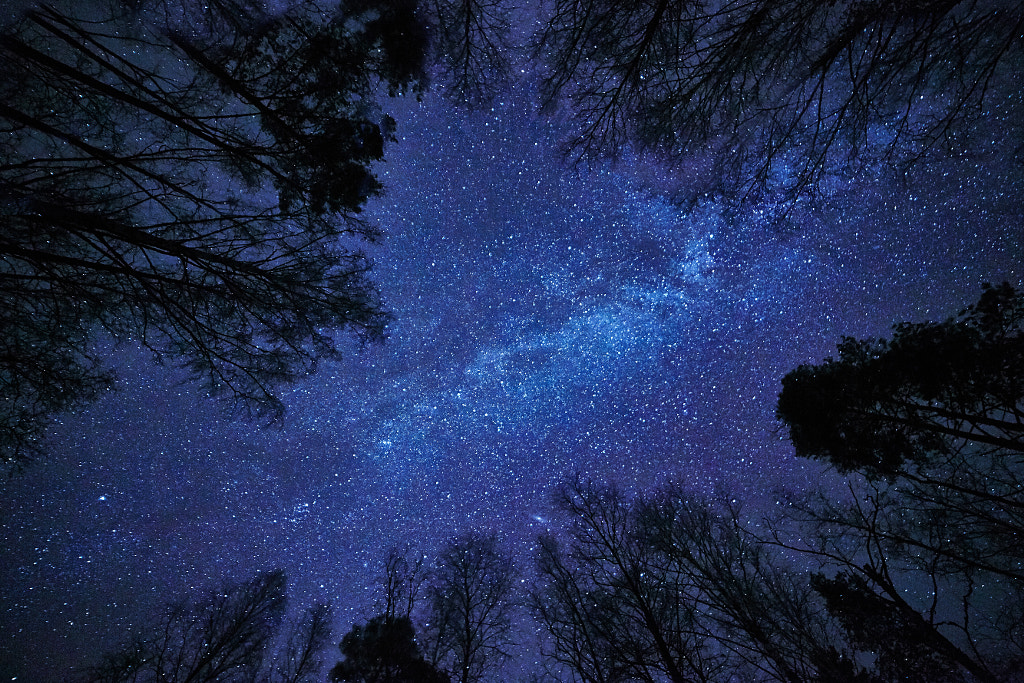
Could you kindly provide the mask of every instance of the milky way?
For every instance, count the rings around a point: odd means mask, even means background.
[[[756,508],[774,505],[777,491],[812,483],[820,470],[794,459],[772,416],[780,379],[790,368],[825,357],[842,335],[879,336],[896,321],[944,318],[978,296],[982,282],[1022,278],[1021,167],[991,164],[984,150],[919,168],[903,184],[875,178],[851,181],[814,207],[800,208],[783,226],[767,218],[764,204],[733,213],[711,200],[678,207],[672,173],[635,160],[570,170],[557,157],[558,124],[535,117],[528,99],[514,94],[482,111],[463,113],[432,93],[421,102],[394,102],[399,138],[378,170],[387,192],[365,212],[386,234],[380,244],[366,246],[376,263],[375,277],[394,317],[386,344],[357,350],[283,392],[288,411],[283,427],[267,429],[229,416],[177,373],[129,346],[113,352],[119,389],[78,414],[62,416],[52,432],[52,457],[4,484],[3,545],[0,679],[57,680],[144,624],[147,614],[189,590],[279,565],[287,571],[293,605],[331,599],[338,611],[338,631],[372,615],[381,555],[392,544],[415,542],[427,552],[445,539],[467,529],[497,530],[527,558],[531,537],[547,528],[551,488],[575,473],[636,488],[674,479],[699,492],[733,496]]]

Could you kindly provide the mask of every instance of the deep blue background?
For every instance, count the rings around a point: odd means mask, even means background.
[[[296,608],[327,598],[338,608],[338,638],[354,621],[372,616],[381,558],[391,544],[416,540],[426,553],[461,530],[497,530],[526,559],[532,537],[548,527],[551,488],[574,473],[637,488],[673,479],[704,493],[738,498],[753,512],[777,505],[777,490],[817,485],[820,469],[795,459],[773,416],[780,379],[790,368],[828,356],[841,336],[883,336],[896,321],[944,318],[978,297],[983,281],[1023,282],[1022,164],[1003,155],[1004,141],[922,166],[902,179],[868,178],[846,182],[816,207],[798,209],[784,226],[768,222],[763,204],[729,216],[711,199],[686,210],[670,201],[694,179],[630,159],[585,170],[567,168],[558,160],[556,123],[534,117],[529,99],[513,92],[484,111],[460,112],[438,96],[389,103],[400,128],[378,171],[388,191],[365,212],[386,233],[381,244],[371,246],[377,281],[395,318],[387,344],[352,353],[284,392],[288,413],[283,429],[269,430],[230,417],[172,368],[160,367],[129,345],[111,353],[120,375],[118,390],[78,414],[63,416],[52,430],[52,455],[3,485],[0,525],[4,554],[0,569],[0,680],[56,681],[145,624],[148,614],[184,593],[279,565],[287,571]]]

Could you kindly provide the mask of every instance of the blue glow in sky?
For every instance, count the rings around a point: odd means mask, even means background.
[[[824,358],[842,335],[880,336],[899,320],[945,317],[976,297],[983,281],[1022,282],[1022,168],[962,157],[921,169],[903,185],[865,178],[843,187],[817,207],[800,209],[782,228],[766,220],[764,205],[731,216],[710,199],[693,207],[676,206],[666,171],[636,161],[586,170],[569,170],[558,160],[554,124],[532,116],[529,103],[513,97],[488,111],[465,113],[430,94],[421,103],[397,102],[398,138],[378,170],[388,192],[365,211],[385,232],[381,244],[367,247],[376,262],[375,277],[394,317],[386,345],[357,350],[286,391],[287,417],[282,428],[270,431],[223,415],[193,386],[129,348],[121,352],[119,390],[53,428],[54,457],[7,484],[0,533],[4,538],[2,640],[11,648],[0,662],[0,678],[37,667],[38,680],[54,680],[142,625],[150,612],[181,591],[279,565],[287,571],[295,606],[326,598],[338,607],[339,631],[372,614],[379,563],[390,545],[416,539],[426,550],[467,529],[498,530],[527,558],[531,538],[547,524],[551,489],[574,473],[636,487],[675,478],[708,493],[720,488],[756,504],[771,503],[774,489],[812,480],[817,469],[793,458],[772,417],[781,376],[798,364]]]

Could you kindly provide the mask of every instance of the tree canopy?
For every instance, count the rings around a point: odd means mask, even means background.
[[[344,659],[331,670],[330,677],[331,681],[359,683],[448,683],[449,677],[424,660],[415,639],[415,630],[408,616],[391,617],[380,615],[370,620],[364,625],[356,624],[342,639],[340,646]]]
[[[943,323],[897,324],[891,340],[857,340],[847,337],[839,346],[839,358],[829,358],[819,365],[802,365],[784,377],[777,407],[778,418],[786,424],[798,455],[827,460],[841,471],[862,470],[872,474],[890,474],[913,463],[934,463],[969,446],[1024,454],[1024,296],[1006,282],[998,286],[986,286],[978,302]]]
[[[511,3],[506,0],[429,0],[425,4],[432,30],[433,57],[439,67],[441,81],[445,84],[448,97],[458,103],[473,106],[485,103],[494,97],[507,82],[509,74],[509,53],[512,47],[509,42]]]
[[[777,413],[788,428],[798,455],[822,460],[847,474],[852,501],[823,492],[795,505],[791,514],[808,530],[803,543],[785,542],[821,559],[826,570],[814,583],[856,643],[877,653],[877,665],[887,676],[917,680],[963,680],[963,672],[981,681],[1011,680],[1024,664],[1020,636],[1024,622],[1024,552],[1020,543],[1024,522],[1024,297],[1009,285],[986,286],[978,302],[942,323],[897,324],[891,340],[843,340],[839,357],[814,366],[801,366],[784,378]],[[920,586],[931,586],[922,598]]]
[[[626,147],[650,151],[678,162],[677,167],[707,178],[706,188],[756,194],[765,187],[798,192],[813,188],[825,174],[845,174],[860,165],[917,159],[935,144],[961,137],[994,93],[1010,88],[1020,65],[1024,12],[1019,2],[848,0],[821,3],[805,0],[715,0],[681,1],[557,0],[537,43],[536,54],[546,63],[546,101],[552,106],[565,101],[576,127],[567,147],[576,157],[615,154]]]
[[[381,188],[369,165],[380,158],[395,125],[374,100],[380,84],[393,94],[421,86],[427,39],[412,2],[354,1],[329,9],[307,0],[270,15],[241,0],[197,3],[154,0],[132,8],[120,3],[37,7],[0,33],[0,298],[0,392],[0,462],[16,463],[36,452],[48,416],[92,398],[113,379],[94,347],[99,329],[116,342],[135,342],[187,368],[213,392],[231,395],[244,407],[272,413],[280,409],[274,386],[312,371],[319,359],[337,356],[339,334],[349,332],[366,341],[381,338],[387,318],[368,273],[370,265],[351,238],[374,239],[378,231],[357,217],[363,203]]]

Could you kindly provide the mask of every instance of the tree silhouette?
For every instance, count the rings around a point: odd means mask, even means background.
[[[234,396],[239,406],[273,414],[281,409],[274,386],[312,371],[318,359],[336,357],[341,330],[364,340],[380,339],[386,318],[354,238],[375,238],[376,230],[356,216],[366,199],[380,190],[369,165],[380,158],[395,123],[373,101],[380,83],[393,95],[421,84],[426,38],[412,2],[349,1],[330,13],[311,0],[300,1],[284,13],[268,15],[240,0],[199,3],[152,0],[133,10],[118,3],[93,3],[68,11],[40,5],[0,33],[0,297],[0,390],[0,460],[14,464],[40,451],[40,436],[49,415],[91,399],[112,380],[95,349],[98,328],[114,341],[137,343],[184,366],[212,392]]]
[[[860,162],[917,158],[937,142],[959,136],[999,88],[1011,88],[1023,45],[1019,37],[1024,19],[1020,4],[961,0],[932,1],[850,0],[823,3],[799,0],[621,2],[617,0],[558,0],[537,42],[536,54],[547,63],[546,100],[549,106],[567,100],[577,127],[568,149],[577,156],[612,153],[629,146],[673,157],[716,177],[719,188],[734,186],[747,193],[769,185],[795,191],[812,188],[825,172],[844,173]]]
[[[424,660],[415,639],[415,631],[408,616],[393,617],[378,615],[364,625],[354,625],[352,630],[344,636],[340,646],[344,659],[331,670],[330,677],[331,681],[342,681],[356,683],[446,683],[450,679]]]
[[[955,565],[962,570],[992,572],[1015,585],[1024,580],[1020,565],[1024,558],[1018,539],[1024,530],[1024,471],[1020,454],[1024,453],[1024,296],[1005,284],[985,288],[978,302],[944,323],[898,324],[891,340],[867,341],[843,340],[838,359],[828,359],[818,366],[802,366],[785,376],[776,414],[787,426],[798,455],[824,460],[843,472],[861,472],[872,484],[863,484],[871,502],[865,511],[821,510],[826,518],[843,518],[866,533],[931,554],[944,566]],[[877,509],[903,506],[916,514],[879,515]]]
[[[384,573],[381,578],[384,591],[384,598],[380,607],[385,618],[411,617],[417,605],[423,585],[428,579],[429,572],[425,565],[426,557],[412,546],[394,547],[389,550],[384,562]]]
[[[839,357],[815,366],[803,365],[785,376],[776,414],[787,426],[799,456],[824,459],[842,471],[861,470],[876,476],[908,475],[912,465],[928,466],[965,449],[991,449],[1008,454],[1024,452],[1024,297],[1006,283],[997,287],[986,286],[978,303],[942,323],[897,324],[892,340],[863,341],[847,338],[839,345]]]
[[[886,681],[903,681],[925,683],[950,683],[968,680],[957,667],[957,662],[963,655],[944,642],[936,639],[936,631],[922,619],[921,615],[903,602],[885,598],[870,588],[862,577],[841,572],[832,579],[818,574],[813,579],[814,588],[825,598],[829,610],[838,617],[853,645],[863,651],[872,652],[875,656],[873,669],[878,679]]]
[[[311,608],[291,631],[284,649],[270,657],[281,627],[286,601],[284,573],[278,570],[259,575],[248,582],[227,586],[197,602],[184,601],[171,606],[145,633],[122,649],[106,656],[101,664],[89,670],[82,680],[88,683],[213,683],[311,683],[322,675],[322,650],[330,638],[330,609],[322,604]]]
[[[850,475],[850,495],[837,500],[831,495],[818,494],[805,501],[793,501],[787,516],[800,523],[801,533],[775,537],[775,542],[818,558],[822,566],[812,585],[825,599],[828,610],[842,626],[851,645],[874,656],[874,669],[882,680],[943,680],[1014,681],[1024,662],[1021,634],[1024,630],[1024,611],[1020,607],[1024,589],[1019,570],[1020,549],[987,540],[986,529],[969,527],[973,514],[948,507],[954,500],[926,500],[918,490]],[[959,524],[947,526],[948,514],[964,515]]]
[[[442,80],[447,86],[449,96],[457,102],[472,105],[479,105],[491,100],[508,78],[509,64],[506,54],[511,48],[508,39],[511,8],[508,0],[432,0],[425,4],[431,16],[434,56],[440,68]]]
[[[1024,664],[1024,574],[1021,542],[1024,527],[1024,297],[1006,284],[985,289],[978,302],[943,323],[903,324],[896,326],[891,340],[842,342],[838,359],[829,359],[817,366],[802,366],[785,377],[777,413],[787,426],[798,455],[820,459],[848,474],[850,496],[818,495],[794,504],[792,516],[808,526],[805,549],[820,557],[827,572],[817,585],[856,640],[877,644],[881,663],[896,671],[899,661],[920,661],[921,672],[942,665],[986,681],[1011,680]]]
[[[496,537],[470,533],[448,543],[440,552],[428,589],[430,604],[429,659],[439,668],[448,672],[453,680],[465,683],[480,681],[504,659],[509,656],[511,617],[510,595],[515,574],[511,556],[499,546]]]
[[[319,604],[306,611],[302,618],[293,629],[284,646],[276,655],[271,666],[271,682],[276,683],[321,683],[326,653],[332,635],[331,626],[332,611],[329,605]]]
[[[581,680],[596,683],[639,680],[697,681],[766,680],[791,682],[817,680],[852,681],[863,675],[847,655],[809,586],[741,528],[734,510],[717,511],[674,488],[629,500],[616,490],[578,481],[561,489],[558,505],[570,514],[571,526],[566,551],[551,537],[541,539],[538,567],[543,579],[532,597],[534,611],[552,638],[551,656]]]

